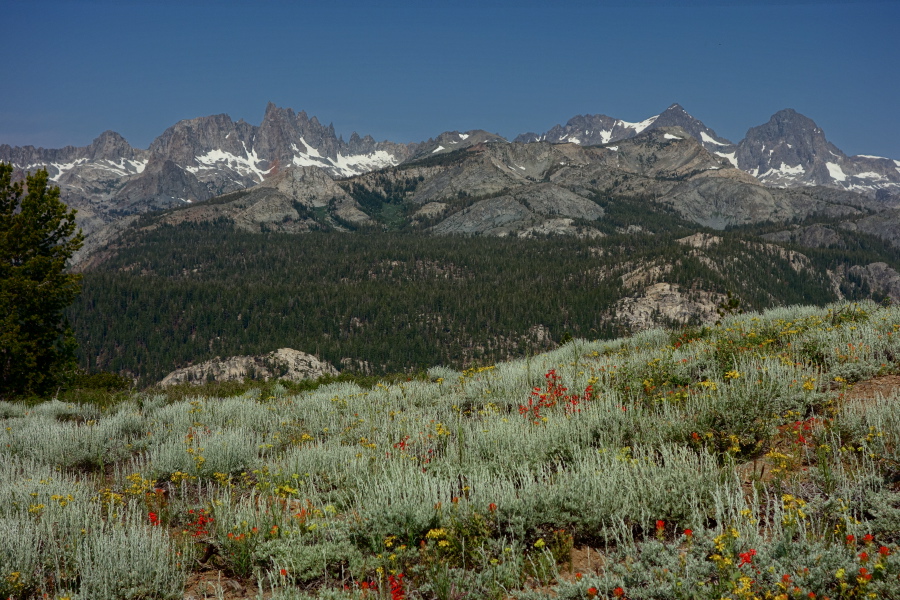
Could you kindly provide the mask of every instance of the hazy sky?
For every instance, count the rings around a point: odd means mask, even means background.
[[[486,129],[509,138],[526,131],[543,131],[578,114],[601,113],[631,121],[643,120],[677,101],[720,135],[738,142],[749,127],[765,123],[776,110],[791,107],[815,120],[833,143],[849,154],[863,153],[900,158],[900,2],[733,0],[505,1],[365,1],[91,0],[0,0],[0,54],[6,67],[0,87],[0,144],[52,146],[85,145],[107,128],[120,132],[133,145],[143,148],[177,120],[221,113],[259,125],[268,101],[314,115],[346,137],[353,131],[399,142],[420,141],[446,130]]]

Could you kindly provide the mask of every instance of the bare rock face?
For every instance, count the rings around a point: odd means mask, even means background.
[[[890,298],[892,302],[896,303],[900,302],[900,273],[883,262],[877,262],[862,266],[854,266],[849,269],[850,276],[867,283],[871,291],[882,296]]]
[[[308,166],[288,169],[266,180],[257,187],[262,188],[274,188],[291,199],[307,207],[313,208],[326,207],[330,201],[342,202],[351,201],[349,195],[321,168]]]
[[[839,247],[844,247],[845,245],[842,238],[838,232],[833,229],[821,224],[815,224],[807,227],[803,227],[792,230],[785,230],[763,235],[762,238],[768,241],[780,243],[793,243],[802,246],[816,248]]]
[[[841,224],[842,227],[850,231],[858,231],[878,237],[895,247],[900,247],[900,209],[893,209],[877,214],[865,217],[855,222],[846,222]]]
[[[640,294],[622,299],[617,303],[615,312],[616,318],[632,331],[641,330],[663,325],[698,323],[714,321],[718,318],[717,306],[726,299],[722,294],[699,290],[685,290],[677,284],[662,282],[647,287]]]
[[[544,234],[575,234],[577,228],[573,226],[574,219],[597,220],[604,216],[604,210],[596,203],[551,183],[543,183],[514,188],[511,194],[483,200],[454,214],[430,230],[436,234],[493,235],[497,236],[520,235],[527,237]]]
[[[273,379],[292,381],[317,378],[324,375],[338,375],[339,371],[331,365],[309,354],[288,348],[282,348],[261,356],[235,356],[224,359],[218,358],[171,372],[160,382],[161,387],[186,383],[201,384],[209,382],[240,381],[248,378],[266,381]]]

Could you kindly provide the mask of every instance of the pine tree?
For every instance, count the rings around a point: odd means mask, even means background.
[[[59,187],[48,187],[48,172],[42,169],[26,177],[26,183],[12,181],[12,165],[0,163],[0,397],[46,393],[59,383],[70,368],[74,366],[75,341],[63,312],[80,293],[80,275],[65,272],[66,263],[82,245],[83,237],[75,222],[75,210],[71,210],[61,201]]]

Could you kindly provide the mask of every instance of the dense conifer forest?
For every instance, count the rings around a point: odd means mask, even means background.
[[[343,370],[375,374],[417,371],[437,364],[463,368],[539,352],[570,336],[592,339],[615,337],[627,332],[613,311],[617,300],[635,292],[624,287],[622,276],[654,263],[673,265],[663,280],[691,289],[733,293],[747,310],[794,304],[823,304],[837,297],[824,272],[839,263],[862,264],[893,254],[875,241],[863,239],[855,249],[804,251],[811,257],[813,268],[796,271],[774,246],[760,244],[755,231],[713,232],[725,239],[706,254],[676,240],[690,232],[679,225],[653,235],[633,234],[581,239],[566,237],[519,239],[480,237],[438,237],[414,234],[362,232],[350,234],[315,232],[304,235],[243,233],[224,223],[156,227],[143,230],[104,264],[84,275],[82,296],[69,313],[80,345],[82,368],[125,373],[139,378],[142,384],[153,383],[175,368],[218,356],[264,353],[285,346],[316,354]],[[867,288],[849,286],[844,292],[851,297],[868,294]]]

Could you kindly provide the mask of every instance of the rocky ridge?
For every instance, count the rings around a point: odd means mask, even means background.
[[[163,387],[187,383],[198,385],[209,382],[242,381],[247,378],[266,381],[273,379],[291,381],[300,381],[306,379],[315,379],[324,375],[339,375],[337,369],[313,356],[290,348],[282,348],[266,354],[258,356],[235,356],[224,359],[218,358],[175,370],[164,377],[158,384]]]
[[[824,131],[812,120],[791,109],[780,110],[767,123],[750,129],[743,140],[736,144],[716,135],[714,131],[688,113],[676,103],[662,112],[639,123],[630,123],[602,115],[580,115],[573,118],[564,126],[557,125],[543,134],[529,133],[518,136],[514,141],[525,142],[544,141],[590,145],[608,144],[631,138],[646,130],[675,126],[681,127],[709,151],[730,161],[732,165],[751,174],[768,187],[790,187],[821,186],[857,192],[874,199],[880,194],[900,194],[900,161],[868,155],[847,156],[825,138]]]
[[[193,203],[251,187],[285,170],[298,167],[318,167],[334,178],[346,178],[410,162],[450,154],[459,149],[508,143],[501,136],[481,130],[447,132],[421,143],[399,144],[353,133],[346,141],[317,118],[269,103],[259,127],[223,114],[184,120],[165,130],[146,150],[134,148],[119,134],[107,130],[88,146],[53,149],[0,145],[0,160],[14,164],[17,178],[38,168],[46,168],[54,182],[61,186],[64,200],[78,211],[78,222],[88,235],[125,215]],[[900,161],[866,155],[848,156],[835,147],[813,121],[788,108],[775,114],[768,123],[749,129],[747,136],[736,145],[720,136],[676,103],[661,113],[634,124],[604,115],[580,115],[542,134],[521,134],[515,143],[541,143],[614,146],[644,133],[678,126],[706,150],[750,174],[769,187],[800,188],[818,186],[858,192],[886,204],[900,204]],[[485,194],[492,183],[486,182],[481,193],[472,180],[459,188],[466,193]],[[753,191],[754,202],[764,204],[773,202]],[[696,193],[708,197],[713,183]],[[697,202],[693,192],[683,203]],[[523,169],[508,163],[509,169]]]
[[[212,201],[189,204],[164,212],[154,221],[173,225],[185,222],[229,222],[242,231],[302,233],[315,229],[346,231],[362,227],[402,227],[438,235],[452,234],[532,237],[546,234],[601,235],[608,202],[643,202],[669,210],[686,221],[717,229],[766,222],[786,222],[813,216],[859,218],[883,209],[881,204],[856,193],[826,188],[779,189],[767,187],[723,158],[712,153],[679,126],[651,129],[629,139],[598,147],[571,144],[489,142],[344,179],[336,179],[323,169],[305,165],[286,168],[252,188],[220,196]]]

